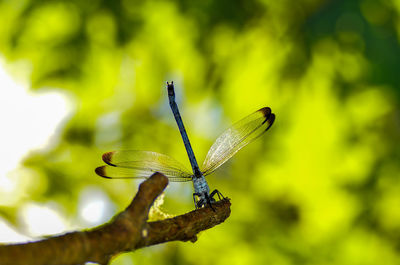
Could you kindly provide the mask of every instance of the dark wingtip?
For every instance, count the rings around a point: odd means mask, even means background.
[[[104,178],[112,179],[110,177],[106,176],[105,170],[105,166],[99,166],[101,167],[98,167],[95,169],[95,173],[100,176]]]
[[[274,123],[275,119],[275,115],[276,114],[272,113],[270,115],[269,121],[271,125],[270,126]]]
[[[275,114],[273,113],[271,113],[268,120],[269,124],[269,126],[265,129],[267,130],[271,127],[275,120]]]
[[[266,119],[269,119],[269,117],[271,113],[271,109],[269,107],[266,107],[259,109],[258,112],[261,112]]]
[[[267,129],[268,130],[269,128],[273,123],[275,119],[275,114],[273,113],[271,113],[271,108],[267,107],[265,107],[260,109],[259,108],[258,112],[261,112],[265,119],[262,124],[266,123],[268,121],[270,124]]]
[[[115,151],[111,151],[111,152],[104,153],[102,156],[102,160],[109,165],[113,166],[117,166],[111,163],[113,155],[114,155]]]

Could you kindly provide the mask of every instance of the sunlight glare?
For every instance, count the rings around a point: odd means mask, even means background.
[[[108,220],[112,216],[113,210],[113,206],[108,196],[101,189],[90,187],[82,191],[80,196],[79,203],[79,215],[85,225],[94,225],[92,226],[98,225]]]
[[[27,203],[21,208],[20,213],[20,222],[24,224],[28,234],[34,237],[61,233],[66,231],[68,227],[64,217],[61,215],[59,210],[55,207],[54,203],[50,204],[42,205],[34,203]]]
[[[0,58],[0,80],[2,95],[0,98],[0,119],[2,123],[2,136],[0,139],[0,145],[2,148],[2,153],[0,161],[0,201],[1,205],[7,205],[18,202],[15,192],[20,185],[21,178],[16,178],[8,173],[17,168],[23,158],[30,150],[40,148],[47,148],[56,143],[57,130],[60,126],[72,113],[72,107],[71,102],[65,95],[57,91],[37,92],[30,92],[28,86],[16,82],[7,72],[2,58]],[[10,196],[14,196],[14,200],[7,200]],[[21,197],[24,192],[24,190],[20,192]]]
[[[0,237],[0,243],[6,243],[23,242],[28,241],[33,239],[29,237],[22,234],[15,230],[11,224],[6,221],[2,219],[0,219],[0,232],[1,230]]]

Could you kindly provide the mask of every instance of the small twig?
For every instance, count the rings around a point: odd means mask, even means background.
[[[0,264],[5,265],[11,264],[16,265],[20,264],[27,265],[31,264],[40,265],[65,264],[63,265],[83,264],[87,262],[96,262],[100,264],[108,264],[109,260],[117,254],[160,243],[177,240],[182,241],[196,241],[198,233],[223,222],[230,214],[230,203],[227,199],[213,204],[214,211],[209,208],[198,209],[183,215],[172,218],[154,222],[147,222],[148,212],[156,197],[164,190],[168,183],[168,179],[160,173],[155,173],[140,185],[139,190],[132,202],[125,210],[112,218],[108,223],[90,230],[73,232],[39,241],[20,244],[13,244],[0,246]]]
[[[210,208],[201,208],[182,215],[160,221],[152,222],[147,222],[147,230],[148,234],[147,237],[143,237],[136,247],[139,248],[153,245],[170,241],[188,241],[195,242],[197,239],[197,234],[202,231],[213,227],[225,221],[230,215],[230,202],[228,198],[213,204],[214,211]]]

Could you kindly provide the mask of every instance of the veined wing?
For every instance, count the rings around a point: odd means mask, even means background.
[[[103,154],[102,159],[107,165],[96,168],[95,171],[101,177],[114,179],[127,178],[147,178],[156,172],[160,172],[167,176],[170,181],[178,182],[187,181],[191,181],[192,174],[183,165],[173,158],[169,156],[155,152],[130,150],[131,151],[114,151]]]
[[[275,114],[271,113],[271,109],[268,107],[264,107],[239,121],[220,135],[211,147],[208,152],[204,162],[202,171],[204,175],[208,175],[214,171],[234,155],[242,148],[260,136],[271,127],[275,119]]]

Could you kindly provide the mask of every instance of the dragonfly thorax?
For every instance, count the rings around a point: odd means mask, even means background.
[[[214,201],[210,196],[210,190],[205,178],[201,173],[200,175],[196,176],[196,175],[192,176],[192,178],[193,184],[195,193],[194,191],[193,197],[195,204],[196,208],[201,208]]]
[[[192,179],[195,193],[198,194],[199,197],[206,197],[208,194],[209,196],[210,191],[209,187],[205,179],[206,178],[202,175],[198,176],[193,176]]]

